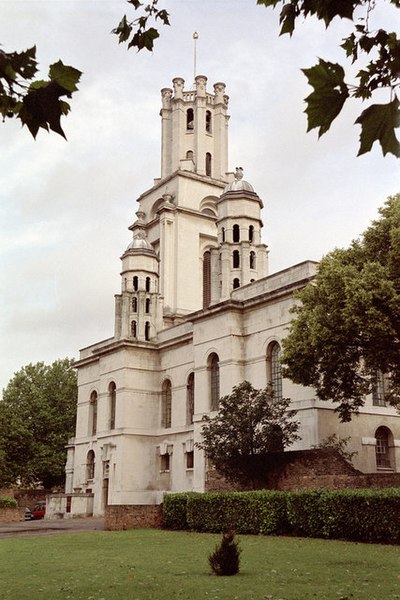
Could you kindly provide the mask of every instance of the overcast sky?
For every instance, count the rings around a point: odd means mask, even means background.
[[[78,358],[78,349],[113,335],[114,294],[120,292],[120,257],[132,237],[127,228],[135,219],[138,197],[160,174],[160,88],[171,86],[172,77],[183,76],[190,88],[193,78],[193,31],[199,31],[197,73],[208,76],[210,91],[214,82],[225,81],[230,98],[229,167],[244,166],[245,175],[264,202],[264,239],[270,250],[271,273],[307,259],[317,260],[336,246],[346,246],[368,226],[387,197],[400,191],[398,162],[391,156],[383,158],[379,148],[357,159],[359,127],[352,125],[362,108],[355,101],[346,107],[331,131],[318,141],[316,132],[307,134],[303,98],[311,92],[300,69],[314,65],[318,56],[334,61],[343,59],[337,42],[350,30],[351,22],[339,22],[327,32],[316,20],[303,24],[291,40],[287,35],[279,39],[278,12],[256,5],[254,0],[159,0],[170,11],[172,27],[163,29],[153,53],[128,51],[109,33],[129,7],[123,0],[0,0],[0,40],[5,51],[23,50],[35,44],[44,77],[49,64],[59,59],[84,71],[79,90],[72,99],[72,113],[62,122],[69,142],[54,134],[40,131],[36,142],[17,122],[0,123],[0,240],[1,280],[0,327],[1,351],[0,388],[5,387],[15,372],[28,363],[47,362],[67,356]],[[374,14],[377,24],[392,27],[398,11],[381,0],[381,11]]]

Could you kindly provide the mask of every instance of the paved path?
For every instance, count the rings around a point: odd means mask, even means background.
[[[104,530],[104,518],[87,517],[85,518],[47,520],[45,519],[33,521],[25,521],[10,523],[0,523],[0,538],[8,537],[40,535],[38,536],[98,530]]]

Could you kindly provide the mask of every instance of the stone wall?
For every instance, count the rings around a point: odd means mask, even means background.
[[[24,509],[20,508],[0,508],[0,523],[8,523],[15,522],[24,521],[25,516]]]
[[[365,474],[355,469],[342,457],[336,451],[317,449],[310,450],[286,452],[277,456],[273,464],[260,479],[256,487],[260,489],[275,489],[285,491],[291,491],[322,488],[333,489],[400,487],[400,473],[375,473]],[[215,469],[208,469],[206,483],[206,491],[221,491],[246,490],[243,486],[233,485],[225,480]]]
[[[134,528],[162,528],[162,505],[108,505],[105,511],[105,530],[124,530]]]

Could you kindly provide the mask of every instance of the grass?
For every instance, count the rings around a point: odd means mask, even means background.
[[[152,530],[132,530],[117,532],[94,532],[20,538],[5,538],[0,541],[0,600],[251,600],[383,600],[400,599],[399,547],[311,539],[283,537],[238,536],[242,550],[241,572],[233,577],[210,577],[207,557],[221,537],[216,535]]]

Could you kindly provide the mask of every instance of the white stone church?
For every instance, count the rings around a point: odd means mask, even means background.
[[[351,436],[349,450],[357,451],[353,466],[365,472],[400,469],[400,419],[395,410],[385,405],[379,388],[350,423],[340,424],[333,405],[317,400],[313,389],[294,385],[281,377],[279,362],[281,342],[287,332],[294,292],[310,283],[318,265],[310,260],[273,274],[268,274],[268,250],[262,240],[261,197],[243,177],[243,169],[228,172],[228,99],[223,82],[214,84],[213,91],[206,90],[207,77],[197,75],[193,89],[185,91],[183,78],[174,78],[172,88],[161,89],[161,177],[138,198],[137,220],[129,227],[134,237],[122,255],[121,290],[115,297],[115,327],[114,336],[82,350],[77,366],[79,388],[76,436],[70,441],[66,468],[65,513],[102,515],[106,505],[159,504],[167,491],[205,491],[207,474],[205,457],[195,444],[201,439],[202,417],[217,410],[219,397],[230,393],[233,386],[247,379],[258,389],[270,384],[276,396],[290,397],[299,422],[301,440],[289,449],[308,449],[335,433],[341,437]]]

